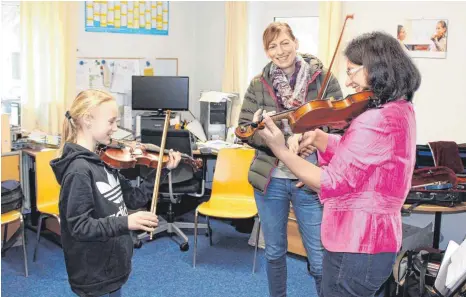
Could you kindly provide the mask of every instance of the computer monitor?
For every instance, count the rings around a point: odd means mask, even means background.
[[[132,76],[132,110],[144,110],[151,111],[164,110],[185,111],[189,110],[189,77],[177,76]]]

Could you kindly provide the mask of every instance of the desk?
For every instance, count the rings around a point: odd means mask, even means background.
[[[434,230],[433,247],[434,248],[438,249],[440,240],[441,223],[442,213],[457,213],[466,212],[466,201],[454,207],[446,207],[426,204],[420,205],[413,209],[412,213],[435,214],[434,226]],[[412,205],[406,204],[402,206],[406,210]]]

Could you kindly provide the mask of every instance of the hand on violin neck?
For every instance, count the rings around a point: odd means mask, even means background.
[[[269,115],[270,116],[275,114],[276,112],[277,111],[266,112],[266,111],[262,109],[259,109],[254,113],[252,121],[254,123],[259,123],[263,121],[265,115]]]
[[[284,151],[289,151],[286,145],[285,138],[282,132],[268,115],[265,115],[263,122],[264,122],[264,129],[258,131],[258,133],[272,151],[278,157],[279,154]]]

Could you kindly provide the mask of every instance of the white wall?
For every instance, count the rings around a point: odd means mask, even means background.
[[[466,2],[436,2],[344,2],[342,11],[344,15],[354,13],[354,20],[348,21],[343,40],[348,41],[360,34],[375,30],[382,30],[392,34],[396,34],[396,26],[406,18],[448,18],[449,27],[447,59],[414,59],[415,64],[419,67],[422,77],[421,87],[415,96],[414,102],[417,121],[417,143],[424,144],[429,141],[452,140],[458,143],[466,142],[466,96],[462,90],[466,83],[466,43],[464,27],[466,29]],[[443,215],[441,234],[445,237],[441,240],[440,248],[445,248],[449,240],[462,241],[466,234],[466,213]],[[434,220],[434,214],[414,214],[409,217],[403,218],[403,222],[423,227]],[[338,78],[344,88],[345,74],[342,70]],[[353,92],[345,88],[343,93],[348,94]],[[346,66],[341,63],[342,69]]]
[[[224,7],[223,2],[175,2],[171,1],[169,12],[169,36],[163,36],[105,33],[86,32],[84,26],[84,1],[81,5],[79,12],[78,52],[78,56],[95,57],[141,57],[178,58],[179,68],[179,75],[190,76],[190,109],[195,116],[199,116],[199,106],[198,99],[201,88],[220,90],[223,71],[224,35]]]
[[[193,57],[196,62],[195,76],[196,86],[194,97],[198,99],[201,91],[210,90],[221,91],[224,66],[225,38],[225,13],[224,2],[220,1],[215,1],[211,2],[195,2],[197,11],[195,19],[196,25],[195,35],[196,53],[195,57]],[[196,104],[197,108],[200,106]]]
[[[466,41],[465,37],[466,19],[466,2],[344,2],[343,7],[344,15],[354,12],[354,20],[348,21],[344,37],[344,41],[349,41],[353,37],[365,32],[376,30],[382,30],[395,36],[397,24],[408,18],[443,18],[448,19],[449,26],[447,59],[435,59],[415,58],[414,61],[423,76],[421,86],[414,99],[417,122],[417,144],[425,144],[429,141],[451,140],[460,143],[466,142],[466,96],[463,91],[466,80]],[[345,75],[342,71],[339,76],[341,84],[344,85]],[[345,89],[345,93],[350,95],[351,91]],[[344,62],[340,65],[345,67]]]
[[[318,16],[319,4],[318,2],[300,2],[286,1],[269,2],[255,1],[253,2],[249,2],[249,23],[248,49],[249,55],[248,76],[248,80],[250,80],[255,76],[261,72],[263,68],[269,61],[263,49],[262,35],[265,29],[274,19],[274,17],[287,17],[310,16]],[[318,53],[310,53],[314,55]]]

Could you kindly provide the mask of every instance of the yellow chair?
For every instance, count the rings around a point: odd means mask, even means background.
[[[20,222],[20,229],[22,242],[24,263],[25,275],[28,278],[28,272],[27,257],[25,235],[25,229],[23,217],[21,210],[13,210],[3,214],[1,214],[1,226],[4,232],[3,239],[2,252],[6,245],[7,241],[8,225],[15,222],[19,220]],[[21,152],[17,153],[9,153],[2,155],[1,177],[2,181],[7,180],[14,180],[21,181],[21,175],[20,171],[21,165]]]
[[[7,241],[7,236],[8,224],[12,223],[18,220],[20,221],[20,228],[21,236],[23,251],[24,262],[25,276],[28,277],[27,253],[26,251],[25,230],[23,216],[20,210],[12,210],[12,211],[2,214],[1,215],[1,226],[5,228],[4,231],[3,247],[4,247]]]
[[[36,242],[33,255],[33,260],[35,263],[38,248],[43,220],[48,217],[53,217],[57,219],[60,224],[59,211],[59,200],[60,186],[57,182],[49,162],[57,157],[57,150],[47,150],[39,153],[35,156],[36,170],[36,195],[37,203],[36,201],[37,211],[41,213],[39,217]]]
[[[258,213],[255,201],[253,188],[248,181],[248,173],[250,165],[254,157],[254,149],[220,149],[218,156],[213,179],[212,192],[210,200],[199,205],[195,213],[194,249],[193,258],[193,268],[196,264],[197,240],[197,227],[199,214],[206,216],[209,231],[210,245],[212,245],[212,239],[210,231],[209,217],[237,219],[242,219],[255,217]],[[260,230],[260,220],[256,240],[253,264],[253,274],[255,271],[258,242]]]

